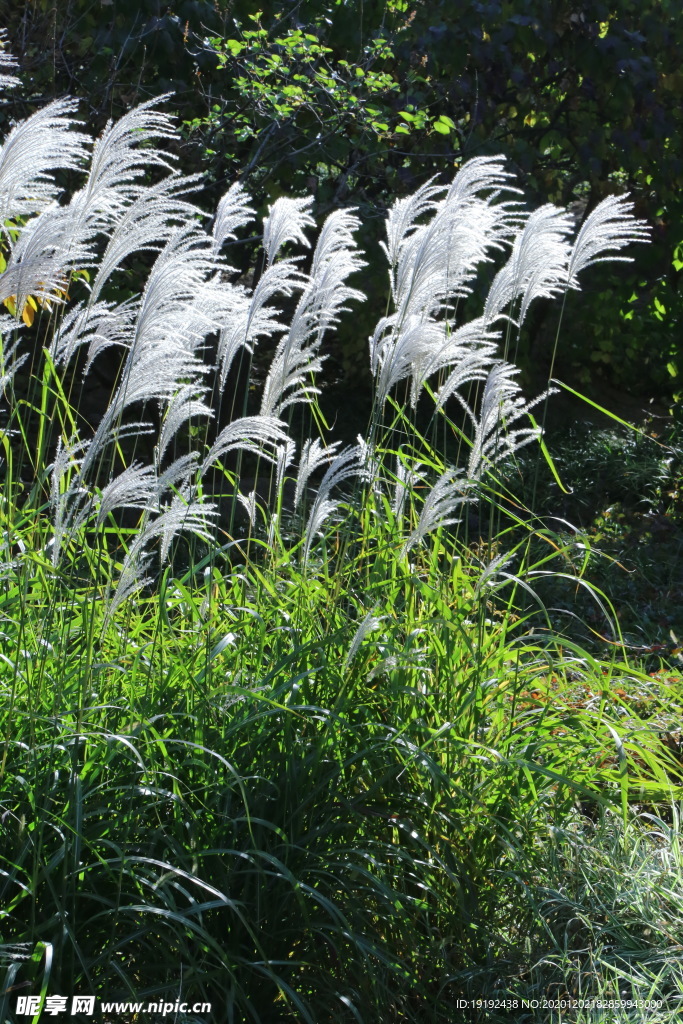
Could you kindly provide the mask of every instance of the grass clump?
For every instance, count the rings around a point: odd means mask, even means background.
[[[451,1021],[457,998],[551,990],[576,977],[570,903],[581,920],[584,962],[604,965],[605,987],[625,971],[626,955],[608,956],[596,909],[611,903],[599,851],[621,843],[623,865],[638,819],[680,796],[679,753],[661,737],[672,734],[681,697],[680,677],[663,689],[628,663],[622,648],[601,662],[557,630],[537,592],[546,579],[587,587],[562,538],[542,530],[502,488],[501,467],[542,434],[524,400],[507,360],[530,303],[577,287],[580,271],[645,236],[625,199],[605,199],[573,238],[570,217],[550,206],[525,214],[499,157],[469,161],[447,188],[431,182],[393,207],[386,222],[391,301],[369,344],[375,396],[366,434],[344,450],[329,440],[316,399],[327,337],[348,305],[364,298],[347,280],[364,266],[353,241],[355,214],[338,210],[325,221],[307,265],[299,253],[314,226],[309,200],[278,198],[265,218],[259,271],[250,290],[236,284],[221,249],[251,224],[250,198],[236,185],[223,198],[209,234],[187,194],[197,184],[172,172],[162,146],[173,126],[149,104],[109,126],[95,144],[74,128],[70,104],[59,101],[12,130],[0,154],[0,190],[5,206],[2,273],[3,497],[0,813],[0,927],[8,1001],[19,985],[38,994],[89,992],[105,999],[202,1001],[231,1021]],[[622,947],[650,950],[628,981],[668,995],[674,975],[664,969],[679,938],[678,889],[672,884],[667,926],[646,932],[647,906],[620,924]],[[482,318],[458,325],[457,308],[482,264],[506,250],[509,258],[494,275]],[[107,398],[87,423],[88,387],[106,351],[116,370]],[[142,288],[124,269],[131,254],[152,251],[153,263]],[[53,172],[83,168],[84,184],[63,201]],[[425,437],[415,426],[418,403],[431,400],[435,414]],[[579,811],[605,823],[591,846]],[[236,385],[252,368],[262,378],[257,394]],[[581,878],[602,878],[597,904]],[[562,896],[571,864],[576,896]],[[271,350],[265,372],[257,346]]]

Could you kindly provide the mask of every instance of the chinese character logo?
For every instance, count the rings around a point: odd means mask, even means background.
[[[67,997],[56,996],[48,996],[45,1001],[44,1011],[48,1014],[55,1016],[65,1011],[67,1006]]]
[[[25,1016],[33,1016],[38,1013],[40,1005],[40,996],[19,996],[17,999],[16,1011],[18,1015]]]
[[[95,996],[74,996],[72,1001],[71,1016],[79,1013],[87,1015],[92,1015],[94,1012]]]

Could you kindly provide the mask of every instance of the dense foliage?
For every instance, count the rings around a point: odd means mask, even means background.
[[[314,194],[320,212],[351,202],[360,207],[376,288],[383,274],[374,249],[390,197],[411,192],[430,177],[473,155],[502,152],[510,159],[530,200],[572,204],[580,218],[615,187],[635,195],[639,212],[655,227],[654,246],[627,275],[598,274],[580,305],[572,305],[563,329],[562,372],[585,388],[606,384],[650,395],[677,393],[681,374],[679,278],[683,221],[681,208],[683,79],[678,65],[683,24],[673,3],[623,0],[577,5],[573,0],[475,3],[351,0],[309,3],[187,0],[171,5],[154,0],[93,4],[86,0],[65,0],[58,10],[46,0],[21,5],[9,0],[6,17],[33,80],[33,104],[55,94],[80,95],[96,123],[142,99],[173,89],[169,105],[187,125],[186,169],[208,171],[216,186],[206,194],[206,208],[214,207],[221,189],[238,177],[251,189],[261,209],[281,193]],[[538,365],[547,367],[556,324],[543,308],[531,321],[519,356],[532,379]],[[361,316],[356,333],[342,332],[339,364],[347,376],[355,372],[372,323]]]

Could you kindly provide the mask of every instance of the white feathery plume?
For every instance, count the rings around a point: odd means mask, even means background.
[[[450,366],[455,368],[451,376],[461,376],[469,362],[473,375],[466,380],[481,379],[479,375],[481,367],[490,365],[500,338],[500,331],[492,329],[482,318],[477,318],[453,330],[447,330],[440,346],[435,345],[429,349],[426,358],[414,360],[411,384],[413,408],[417,403],[417,395],[429,378]],[[451,392],[455,386],[462,386],[460,382],[450,385]],[[439,391],[449,387],[449,381]]]
[[[506,263],[496,275],[489,290],[484,309],[484,319],[489,324],[501,317],[505,308],[511,306],[518,297],[522,295],[522,304],[517,325],[521,326],[531,301],[538,297],[554,297],[566,288],[570,245],[568,239],[572,231],[573,221],[569,214],[550,204],[546,204],[529,215],[524,226],[515,239],[511,255]]]
[[[117,609],[128,599],[144,587],[152,583],[152,577],[145,575],[149,568],[152,558],[150,554],[131,548],[124,559],[122,568],[116,588],[112,595],[110,589],[105,602],[105,611],[102,629],[105,634]]]
[[[9,52],[5,51],[6,39],[7,33],[5,29],[0,29],[0,89],[8,89],[13,88],[21,84],[21,80],[15,76],[6,72],[14,69],[18,67],[18,62]]]
[[[468,161],[458,172],[443,199],[434,205],[434,215],[432,220],[413,231],[403,247],[392,280],[392,292],[399,318],[410,313],[416,314],[437,311],[446,299],[469,294],[469,281],[474,277],[478,263],[488,260],[488,252],[505,244],[518,223],[517,203],[496,202],[502,189],[510,193],[520,192],[507,183],[513,176],[505,171],[502,157],[483,157]],[[480,198],[479,192],[490,192],[486,198]]]
[[[364,466],[367,453],[366,448],[358,445],[345,448],[333,458],[324,475],[314,499],[304,536],[305,540],[303,554],[304,562],[307,561],[314,538],[321,530],[325,522],[338,507],[339,500],[334,501],[329,498],[333,488],[352,478],[365,477],[366,473]]]
[[[168,404],[162,425],[157,446],[157,461],[160,465],[168,447],[182,425],[189,420],[199,417],[213,417],[213,410],[202,402],[198,396],[206,394],[207,389],[191,384],[187,384],[182,387],[178,393],[174,395]]]
[[[178,351],[193,353],[206,335],[218,327],[217,319],[220,315],[215,308],[225,301],[224,291],[213,281],[206,291],[207,280],[217,267],[207,236],[191,225],[175,230],[155,261],[144,288],[129,357],[135,362],[145,352],[156,347],[172,347]]]
[[[268,548],[272,549],[275,543],[275,537],[276,539],[279,520],[279,514],[275,512],[270,515],[268,524],[267,543]]]
[[[309,249],[310,243],[304,232],[304,228],[315,227],[315,222],[309,211],[313,201],[311,197],[301,198],[279,197],[269,209],[269,214],[264,220],[263,245],[266,253],[268,266],[274,262],[280,249],[288,242],[295,241]]]
[[[353,234],[360,226],[360,220],[352,210],[335,210],[327,217],[320,234],[313,255],[310,276],[311,284],[302,297],[302,311],[309,316],[313,313],[318,336],[316,343],[320,341],[325,331],[338,322],[341,313],[349,309],[343,304],[350,300],[364,301],[364,293],[346,285],[347,277],[365,267],[366,263],[359,255]]]
[[[190,491],[189,482],[192,475],[196,472],[199,455],[194,450],[177,458],[165,469],[158,475],[157,484],[157,499],[160,500],[168,489],[177,489],[182,495],[187,497]]]
[[[212,231],[214,242],[214,251],[218,253],[226,241],[236,239],[234,231],[250,222],[256,211],[249,204],[251,197],[240,182],[232,184],[221,200],[217,208]]]
[[[445,382],[438,390],[435,395],[436,403],[436,409],[441,409],[450,397],[454,397],[474,421],[474,417],[468,405],[459,390],[475,381],[484,381],[491,366],[491,353],[484,351],[473,351],[464,355],[460,362],[456,363]]]
[[[93,508],[93,499],[89,491],[83,487],[80,468],[82,460],[79,456],[88,446],[88,442],[63,442],[60,436],[51,470],[51,480],[50,503],[53,514],[53,536],[50,542],[52,563],[54,567],[58,565],[64,540],[67,536],[71,536],[87,519]],[[65,488],[63,482],[70,468],[74,473],[74,477]]]
[[[334,457],[340,442],[336,442],[329,446],[323,447],[319,439],[307,439],[302,448],[296,482],[294,501],[294,508],[298,509],[306,492],[309,479],[320,466],[330,462]]]
[[[443,346],[446,335],[444,325],[433,320],[429,320],[416,316],[407,316],[396,333],[393,329],[393,322],[389,326],[389,332],[384,334],[388,321],[394,321],[394,318],[385,318],[378,324],[370,343],[371,366],[376,379],[376,391],[378,403],[383,404],[393,387],[400,381],[411,375],[414,367],[426,364],[435,350],[440,350]]]
[[[428,534],[441,527],[458,523],[459,519],[454,513],[465,503],[472,500],[468,482],[462,478],[459,470],[449,468],[438,479],[426,497],[417,526],[407,539],[402,549],[400,557],[404,557],[410,549],[423,540]]]
[[[18,313],[22,311],[29,296],[34,296],[49,303],[62,304],[68,283],[68,276],[71,269],[90,265],[93,258],[92,252],[74,238],[72,212],[67,208],[53,205],[38,216],[32,218],[20,230],[19,238],[12,248],[5,272],[0,275],[0,301],[14,296]]]
[[[56,199],[60,191],[49,172],[59,169],[80,169],[89,154],[88,147],[92,142],[87,135],[71,130],[77,122],[70,116],[76,109],[78,102],[71,100],[56,100],[18,124],[11,130],[0,149],[0,223],[40,211]]]
[[[201,501],[185,501],[181,495],[173,495],[171,506],[150,523],[142,535],[143,543],[155,536],[161,537],[160,552],[160,559],[162,563],[166,561],[172,540],[182,531],[192,533],[207,541],[212,539],[212,526],[209,517],[215,517],[217,512],[214,504]]]
[[[284,444],[278,445],[277,450],[275,492],[279,499],[281,495],[285,480],[285,474],[290,465],[292,464],[296,453],[296,444],[289,437]]]
[[[97,275],[93,281],[90,300],[91,304],[96,302],[104,286],[126,257],[136,252],[156,249],[173,235],[187,222],[201,214],[195,205],[180,198],[179,193],[187,192],[195,183],[199,176],[183,177],[174,173],[141,191],[135,200],[121,214],[98,265]]]
[[[611,255],[612,253],[634,243],[650,241],[650,230],[645,221],[635,219],[632,214],[633,204],[624,196],[612,196],[604,198],[587,217],[578,233],[570,256],[568,269],[569,285],[575,288],[577,275],[587,267],[595,263],[609,260],[624,261],[632,261],[632,257]]]
[[[511,578],[509,574],[503,572],[514,560],[514,553],[510,552],[504,552],[497,555],[488,562],[484,567],[482,572],[477,581],[475,589],[476,593],[493,586],[493,581],[497,575],[501,575],[506,579]]]
[[[509,429],[512,425],[550,394],[555,393],[553,389],[549,389],[530,402],[525,402],[518,384],[514,379],[520,369],[501,361],[493,366],[489,372],[484,389],[479,417],[475,419],[475,434],[468,467],[468,479],[479,480],[485,468],[492,466],[540,436],[541,427]]]
[[[256,527],[256,504],[257,494],[255,490],[251,490],[247,496],[238,491],[236,495],[237,499],[244,508],[246,512],[252,529]]]
[[[88,359],[83,373],[86,377],[91,365],[98,354],[112,345],[126,346],[130,339],[130,330],[136,314],[137,304],[129,301],[116,306],[109,302],[101,301],[87,307],[80,301],[66,312],[57,324],[50,340],[49,350],[56,366],[66,366],[81,345],[89,345]]]
[[[146,186],[136,184],[151,166],[172,169],[171,156],[160,147],[148,144],[154,140],[174,139],[176,134],[172,121],[168,116],[153,108],[167,97],[161,96],[135,107],[115,122],[109,122],[94,145],[88,178],[84,188],[73,197],[72,204],[86,220],[104,229],[118,219],[130,202],[139,196]]]
[[[380,404],[385,401],[392,387],[401,380],[411,376],[411,404],[415,407],[421,389],[432,374],[466,360],[476,379],[480,376],[485,354],[492,353],[496,335],[481,320],[462,328],[460,337],[453,337],[442,322],[435,319],[436,315],[450,312],[454,300],[468,295],[480,264],[490,260],[490,251],[505,246],[517,227],[520,219],[516,203],[497,201],[501,191],[516,192],[507,182],[511,176],[504,169],[501,157],[475,159],[464,165],[443,197],[437,201],[434,196],[445,191],[429,183],[406,200],[400,200],[390,212],[387,221],[388,244],[384,248],[390,262],[390,281],[396,312],[380,321],[370,341],[371,369],[377,381],[377,398]],[[415,226],[417,217],[427,212],[434,214],[427,223]],[[473,362],[472,351],[481,353]],[[463,383],[461,368],[458,380]],[[481,192],[489,193],[484,199]]]
[[[104,488],[100,496],[97,520],[97,525],[101,524],[114,509],[122,507],[127,508],[136,508],[148,511],[154,511],[153,498],[157,496],[158,485],[154,467],[134,463],[127,467]]]
[[[397,456],[396,466],[394,494],[391,507],[393,513],[397,518],[401,518],[404,512],[406,499],[418,480],[424,480],[421,470],[425,467],[422,462],[415,462],[410,468]]]
[[[289,439],[282,421],[273,417],[251,416],[237,419],[223,429],[209,451],[200,469],[200,476],[204,476],[208,470],[215,462],[229,451],[239,449],[249,451],[262,457],[273,463],[277,462],[277,445],[286,444]],[[269,451],[269,446],[276,450],[274,454]]]
[[[510,210],[513,204],[470,198],[447,205],[444,199],[431,222],[415,231],[407,245],[393,277],[392,288],[398,322],[410,315],[432,315],[451,308],[453,300],[468,296],[480,263],[491,261],[490,250],[499,249],[507,242],[519,219],[518,212]]]
[[[117,594],[123,580],[125,588],[131,586],[127,593],[132,592],[134,580],[133,576],[135,567],[144,564],[149,564],[148,554],[143,555],[144,548],[152,540],[160,538],[160,562],[165,562],[173,539],[182,531],[196,534],[205,540],[210,540],[212,535],[209,519],[217,514],[214,505],[202,502],[186,501],[182,496],[173,495],[170,506],[162,511],[156,518],[149,520],[136,536],[127,553],[117,589]]]
[[[230,291],[230,305],[222,318],[217,349],[217,361],[220,391],[223,390],[232,364],[238,352],[243,346],[251,354],[253,350],[253,339],[249,331],[251,299],[246,289],[233,285],[227,285],[225,289]],[[268,324],[260,323],[263,328],[262,333],[268,334]]]
[[[416,220],[427,212],[434,212],[438,206],[433,197],[445,193],[445,187],[432,184],[436,178],[432,177],[428,182],[421,186],[410,196],[396,200],[388,212],[386,220],[387,244],[381,241],[380,245],[386,255],[390,268],[395,268],[401,257],[409,237],[416,229]]]
[[[312,273],[297,306],[288,332],[278,343],[263,390],[261,409],[261,415],[279,416],[286,407],[297,402],[311,402],[319,390],[311,381],[312,376],[321,369],[323,363],[318,351],[326,330],[338,321],[340,313],[348,307],[342,305],[350,299],[364,299],[363,293],[347,286],[345,282],[349,275],[364,265],[358,256],[352,233],[360,222],[350,211],[335,211],[326,219],[312,259]]]
[[[6,348],[4,344],[5,331],[15,331],[19,325],[14,317],[0,317],[0,394],[4,395],[7,386],[20,368],[30,358],[28,353],[17,358],[16,353],[22,337],[18,337]]]
[[[170,401],[181,388],[188,378],[197,377],[205,370],[204,364],[190,356],[181,352],[157,349],[146,352],[133,364],[127,363],[124,379],[117,389],[94,435],[83,464],[83,474],[89,470],[97,456],[115,435],[121,437],[121,429],[115,425],[127,407],[136,402],[161,401]],[[137,429],[142,425],[136,424]]]
[[[306,348],[302,340],[290,332],[287,338],[281,340],[272,358],[266,381],[263,388],[260,415],[268,417],[279,417],[288,406],[297,403],[310,404],[321,390],[311,382],[311,377],[322,369],[322,359],[313,348]]]
[[[449,187],[446,202],[466,201],[483,190],[496,190],[496,195],[503,191],[520,194],[522,192],[508,183],[515,178],[514,174],[505,170],[505,159],[502,155],[474,157],[463,164]]]
[[[220,388],[224,388],[231,365],[240,348],[244,348],[251,354],[258,338],[286,331],[286,325],[279,321],[280,311],[275,308],[269,308],[264,305],[276,294],[290,297],[296,289],[304,288],[308,278],[296,268],[297,257],[277,261],[266,268],[250,297],[245,290],[233,285],[230,291],[229,307],[222,321],[217,353]]]
[[[139,300],[129,300],[116,306],[98,301],[102,288],[123,260],[132,253],[147,249],[155,249],[165,241],[178,235],[182,223],[197,212],[196,207],[175,195],[179,191],[186,191],[195,179],[171,176],[143,191],[131,206],[125,210],[110,239],[99,265],[87,306],[80,305],[66,315],[53,334],[51,350],[59,365],[66,365],[79,345],[89,344],[89,353],[83,376],[87,376],[94,359],[106,348],[112,345],[128,346],[130,342],[131,326],[139,307]],[[76,263],[72,255],[70,261]]]
[[[363,619],[356,630],[342,665],[342,670],[345,671],[358,652],[366,636],[380,627],[385,616],[376,616],[373,609]]]

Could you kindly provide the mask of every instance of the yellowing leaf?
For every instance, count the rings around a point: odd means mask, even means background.
[[[24,306],[23,310],[21,315],[24,322],[28,327],[31,327],[34,321],[35,317],[35,311],[33,307],[27,302]]]

